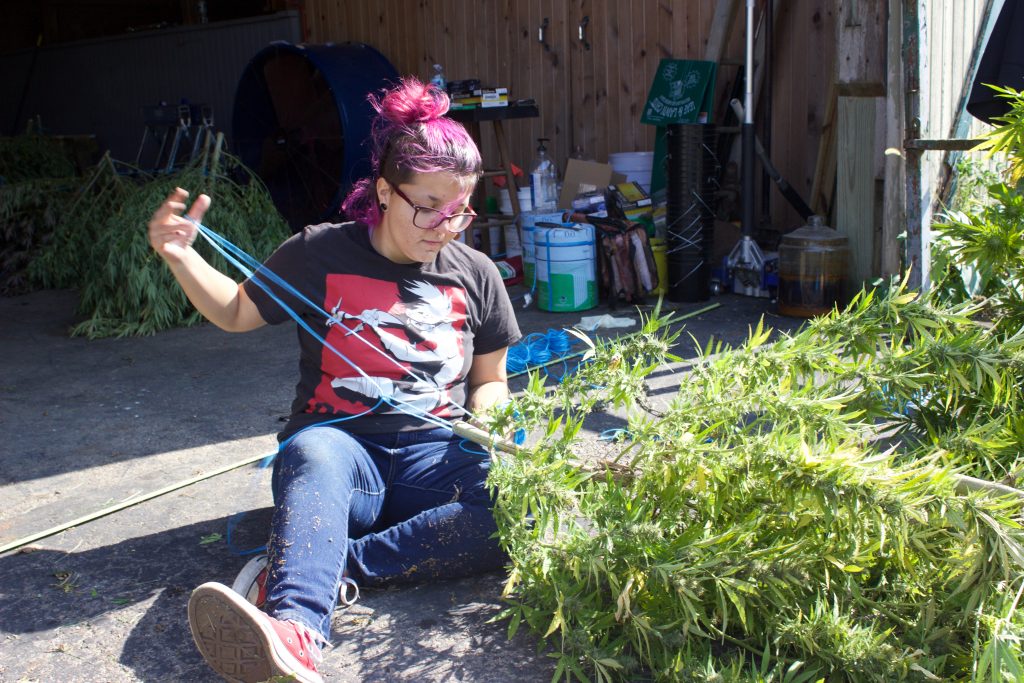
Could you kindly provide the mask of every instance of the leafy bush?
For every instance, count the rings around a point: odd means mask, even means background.
[[[76,175],[76,169],[66,147],[58,139],[36,134],[26,134],[13,137],[0,137],[0,184],[14,184],[29,180],[72,177]]]
[[[64,213],[66,204],[77,186],[76,169],[65,148],[58,139],[32,134],[0,138],[0,249],[0,295],[15,295],[31,290],[31,283],[26,271],[35,251],[48,239]]]
[[[1013,335],[1024,325],[1024,200],[1021,192],[1024,170],[1024,93],[1010,88],[994,87],[1000,97],[1008,100],[1010,107],[1008,114],[995,118],[1000,124],[986,135],[977,149],[992,155],[1005,155],[1007,161],[1006,182],[987,182],[984,194],[977,196],[973,190],[976,183],[969,172],[964,175],[966,190],[958,193],[959,203],[941,216],[941,220],[934,225],[932,281],[934,287],[945,302],[952,303],[974,300],[984,304],[981,314],[994,321],[1004,334]],[[971,167],[960,165],[959,172],[969,171]]]
[[[190,304],[166,267],[149,245],[146,225],[153,212],[176,186],[188,189],[194,197],[206,192],[214,200],[203,221],[257,259],[266,258],[290,233],[263,184],[234,157],[223,156],[217,173],[209,173],[203,164],[191,165],[172,174],[154,177],[122,174],[109,157],[105,157],[82,182],[53,228],[51,240],[37,250],[28,270],[36,286],[80,289],[79,313],[86,318],[71,330],[71,334],[90,338],[152,334],[168,328],[199,325],[204,319]],[[222,257],[200,240],[195,246],[221,272],[234,272]]]

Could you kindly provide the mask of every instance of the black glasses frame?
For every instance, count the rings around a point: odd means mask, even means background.
[[[456,234],[463,232],[470,226],[477,215],[471,208],[467,211],[455,214],[448,214],[433,208],[416,204],[396,185],[390,181],[386,181],[393,191],[414,209],[412,222],[415,227],[426,230],[434,230],[443,223],[447,221],[446,231]]]

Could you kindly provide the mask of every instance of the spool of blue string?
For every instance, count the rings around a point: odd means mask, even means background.
[[[520,374],[530,369],[547,366],[553,360],[562,358],[571,352],[574,340],[563,330],[549,329],[544,333],[532,333],[516,344],[510,347],[508,351],[506,366],[509,374]],[[558,377],[559,381],[565,373],[564,367],[563,373]]]

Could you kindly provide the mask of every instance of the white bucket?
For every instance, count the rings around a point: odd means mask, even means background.
[[[508,188],[499,188],[499,212],[504,215],[511,215],[513,211]]]
[[[503,231],[501,226],[489,226],[489,256],[495,258],[503,256],[504,252],[502,249],[502,237]]]
[[[539,309],[554,312],[572,312],[586,310],[597,306],[596,249],[594,229],[591,225],[578,223],[556,228],[536,227],[534,237],[538,288],[537,303]]]
[[[520,212],[533,210],[531,189],[528,187],[518,188],[517,196],[519,202]]]
[[[563,212],[525,211],[521,215],[523,268],[524,278],[524,284],[532,289],[536,286],[536,263],[534,239],[537,222],[550,222],[562,224]]]
[[[634,181],[642,186],[649,192],[650,188],[653,164],[653,152],[621,152],[609,154],[609,163],[614,171],[625,176],[627,181]]]

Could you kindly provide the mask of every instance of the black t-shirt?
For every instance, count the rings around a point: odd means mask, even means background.
[[[472,356],[493,352],[514,343],[520,336],[514,312],[496,267],[485,255],[459,242],[448,243],[430,263],[397,264],[377,253],[370,243],[368,227],[360,223],[312,225],[284,242],[253,277],[269,286],[274,295],[299,314],[312,333],[299,324],[300,376],[289,422],[278,438],[282,440],[308,425],[349,417],[337,424],[352,433],[385,433],[432,427],[406,411],[417,409],[445,419],[463,416]],[[243,284],[266,323],[278,324],[291,319],[286,310],[252,279]],[[307,299],[309,303],[271,281],[267,269]],[[329,319],[310,303],[327,312]]]

